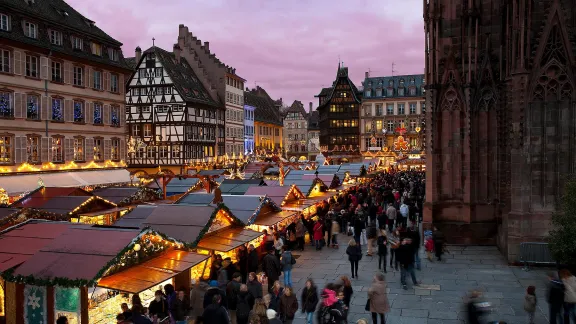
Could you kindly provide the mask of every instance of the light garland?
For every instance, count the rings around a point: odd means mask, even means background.
[[[16,167],[15,169],[6,167],[0,168],[0,173],[13,173],[36,172],[44,171],[61,170],[59,171],[68,170],[97,169],[126,167],[125,161],[114,162],[110,160],[107,160],[101,163],[93,161],[81,166],[75,162],[71,161],[65,164],[55,164],[52,162],[46,162],[41,165],[33,165],[25,162]]]

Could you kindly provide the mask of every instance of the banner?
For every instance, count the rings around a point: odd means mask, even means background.
[[[24,319],[26,324],[47,324],[46,299],[46,291],[45,287],[30,286],[26,285],[24,289]]]

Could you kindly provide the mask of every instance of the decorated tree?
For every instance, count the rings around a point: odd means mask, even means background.
[[[551,252],[557,262],[571,266],[576,266],[576,245],[573,240],[576,236],[576,179],[570,179],[565,186],[564,193],[557,211],[552,217],[552,222],[553,228],[550,232],[549,240]]]

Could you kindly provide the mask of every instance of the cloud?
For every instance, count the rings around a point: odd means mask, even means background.
[[[370,69],[372,75],[390,75],[393,61],[398,74],[424,73],[424,38],[421,0],[394,1],[390,0],[290,0],[164,0],[160,2],[149,0],[102,0],[96,1],[68,0],[69,4],[96,23],[103,30],[124,44],[123,51],[125,56],[134,56],[134,47],[139,46],[144,50],[152,45],[152,37],[156,39],[155,44],[167,50],[177,41],[178,25],[184,24],[203,41],[209,41],[211,50],[225,64],[235,67],[239,75],[248,80],[246,86],[253,87],[255,83],[263,87],[273,98],[280,98],[289,103],[295,100],[318,102],[314,96],[325,86],[329,86],[335,78],[339,57],[348,68],[352,79],[359,87],[364,78],[364,73]]]

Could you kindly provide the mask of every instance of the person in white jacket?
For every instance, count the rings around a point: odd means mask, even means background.
[[[576,323],[576,276],[572,275],[570,271],[566,269],[562,269],[559,273],[563,283],[565,287],[564,308],[564,318],[570,320],[571,317],[573,323]],[[564,324],[570,324],[568,322]]]

